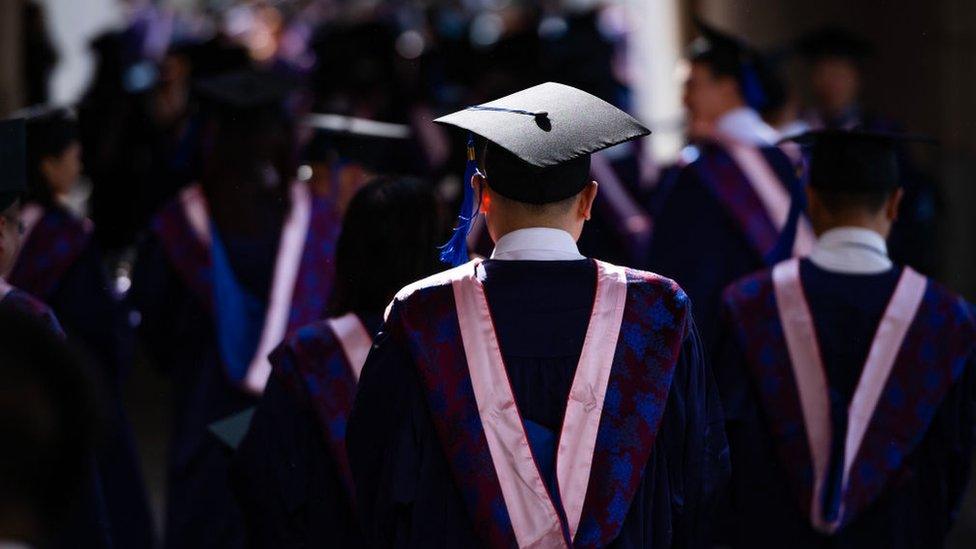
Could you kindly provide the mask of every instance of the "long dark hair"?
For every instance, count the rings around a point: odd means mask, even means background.
[[[336,285],[329,311],[334,317],[352,311],[371,313],[382,312],[399,289],[411,282],[437,272],[440,268],[437,246],[441,236],[440,209],[431,185],[415,179],[406,178],[380,177],[372,181],[356,193],[349,205],[338,242],[336,262],[337,270]]]

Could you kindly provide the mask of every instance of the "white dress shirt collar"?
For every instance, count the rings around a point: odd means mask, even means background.
[[[513,231],[504,235],[497,241],[491,257],[494,260],[519,260],[552,261],[581,260],[586,258],[580,254],[574,238],[568,233],[559,229],[536,227]]]
[[[747,107],[740,107],[727,112],[716,121],[716,130],[720,135],[746,144],[757,146],[771,146],[776,144],[780,138],[779,132],[765,122],[757,112]]]
[[[825,232],[820,236],[809,257],[813,264],[827,271],[848,274],[879,274],[892,268],[893,264],[888,255],[885,239],[878,233],[868,229],[857,227],[838,227]]]

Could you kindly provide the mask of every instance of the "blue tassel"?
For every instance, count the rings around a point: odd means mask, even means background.
[[[768,105],[768,99],[764,90],[758,74],[753,65],[748,63],[743,65],[741,77],[742,92],[745,100],[749,107],[757,111],[761,111]]]
[[[462,184],[464,193],[456,227],[450,240],[438,249],[441,249],[440,261],[455,266],[459,266],[469,261],[467,239],[475,215],[474,208],[474,193],[470,181],[477,171],[477,167],[473,135],[469,134],[467,142],[467,161]]]

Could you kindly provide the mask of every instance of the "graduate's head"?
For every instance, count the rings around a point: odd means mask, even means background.
[[[698,19],[696,23],[702,35],[690,45],[688,56],[690,67],[684,90],[684,103],[689,112],[691,127],[711,127],[719,117],[733,109],[746,106],[761,113],[770,107],[773,95],[782,95],[782,86],[768,62],[762,54],[739,39],[721,31]]]
[[[380,313],[390,302],[398,290],[410,283],[440,270],[437,247],[441,234],[440,207],[432,187],[426,182],[411,178],[385,176],[374,179],[357,192],[348,206],[337,245],[336,258],[336,286],[330,306],[330,315],[340,315],[351,311],[371,313]]]
[[[546,83],[439,118],[434,122],[466,130],[469,134],[469,181],[464,181],[466,192],[474,191],[473,203],[479,203],[492,238],[496,240],[508,232],[528,227],[548,227],[562,229],[577,237],[590,215],[598,184],[590,179],[590,156],[602,149],[646,135],[650,132],[632,117],[601,99],[575,88],[556,83]],[[467,231],[466,220],[471,217],[466,200],[462,206],[460,230],[450,244],[454,245]]]
[[[585,221],[590,219],[593,203],[597,194],[598,184],[589,177],[590,155],[585,155],[559,165],[543,168],[530,165],[504,149],[489,142],[485,145],[480,155],[480,168],[470,182],[477,197],[481,212],[485,217],[490,235],[496,241],[505,234],[522,228],[543,227],[562,229],[579,239]]]
[[[82,173],[81,148],[77,125],[71,113],[65,109],[58,108],[31,112],[27,118],[27,153],[28,193],[26,199],[48,206],[70,193]]]
[[[871,55],[871,47],[867,42],[850,32],[839,28],[823,28],[804,37],[797,43],[797,50],[808,64],[811,88],[818,107],[830,115],[840,115],[857,102],[861,89],[861,79],[864,61]]]
[[[310,187],[317,195],[326,197],[335,203],[340,213],[344,214],[352,198],[360,188],[380,174],[417,174],[418,160],[410,127],[405,125],[331,113],[312,113],[305,118],[304,125],[314,130],[311,139],[305,144],[302,157]]]
[[[226,183],[242,190],[250,188],[281,189],[295,176],[296,153],[294,124],[286,104],[295,88],[292,82],[265,72],[245,70],[209,77],[196,82],[195,89],[206,118],[202,148],[204,186]]]
[[[91,474],[91,459],[99,415],[90,371],[77,355],[46,326],[13,310],[3,309],[0,313],[0,404],[0,438],[3,442],[3,450],[0,454],[0,539],[17,539],[40,545],[49,540],[43,539],[57,531],[70,513],[77,512],[78,496],[87,475]]]
[[[25,124],[23,119],[0,121],[0,279],[8,274],[20,245],[21,235],[20,205],[22,196],[27,188],[25,162]]]
[[[809,183],[807,189],[810,219],[817,234],[842,226],[855,226],[871,229],[887,237],[896,218],[902,196],[897,151],[900,142],[906,137],[888,134],[834,130],[823,130],[805,134],[795,139],[809,149]]]

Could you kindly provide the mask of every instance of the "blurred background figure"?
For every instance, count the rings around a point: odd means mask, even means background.
[[[71,211],[78,208],[77,187],[82,168],[82,153],[75,119],[65,109],[41,109],[26,112],[28,187],[21,213],[23,241],[9,278],[10,283],[36,296],[52,307],[72,343],[86,350],[100,367],[101,383],[110,390],[110,422],[97,457],[104,495],[111,515],[114,541],[123,546],[144,546],[153,543],[152,525],[138,457],[131,428],[123,407],[122,389],[132,366],[133,335],[128,308],[124,306],[108,273],[100,247],[93,238],[90,220]]]
[[[333,546],[350,547],[362,545],[345,443],[345,429],[360,373],[374,336],[382,324],[384,310],[402,286],[441,270],[437,249],[441,236],[439,205],[430,185],[418,180],[382,177],[373,180],[355,194],[347,210],[336,250],[336,287],[328,310],[329,319],[300,328],[272,354],[273,373],[236,457],[235,488],[244,513],[249,542],[255,547]]]
[[[761,113],[771,107],[782,90],[767,58],[743,41],[699,20],[695,21],[702,34],[690,47],[684,99],[689,112],[688,134],[694,148],[686,149],[689,163],[674,170],[660,192],[662,196],[649,256],[650,269],[677,280],[692,299],[696,319],[706,345],[711,346],[716,333],[721,292],[727,284],[761,267],[809,250],[813,237],[807,220],[790,209],[802,203],[802,185],[797,173],[799,157],[789,157],[789,151],[778,146],[780,134],[761,118]]]
[[[209,424],[251,406],[263,390],[271,370],[266,357],[289,331],[323,317],[334,282],[333,258],[338,225],[332,203],[313,195],[306,182],[296,180],[295,125],[287,104],[294,87],[264,72],[249,70],[214,76],[200,82],[196,89],[203,115],[198,153],[203,163],[199,184],[187,187],[155,216],[152,234],[141,247],[130,296],[141,317],[141,335],[149,358],[173,379],[175,427],[170,455],[166,546],[181,547],[197,544],[231,547],[243,544],[242,524],[227,481],[229,456],[208,431]]]

